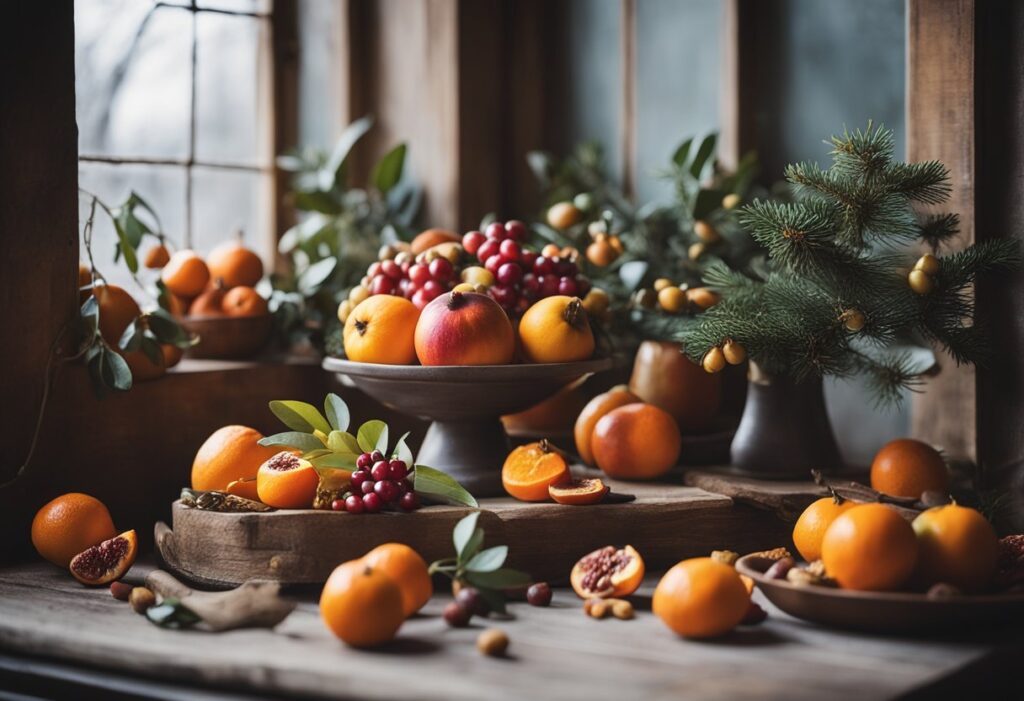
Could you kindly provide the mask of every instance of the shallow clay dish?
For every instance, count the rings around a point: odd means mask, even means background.
[[[959,596],[941,600],[931,599],[920,593],[890,592],[862,592],[810,585],[798,586],[783,580],[768,579],[763,574],[775,561],[758,555],[748,555],[737,560],[736,567],[741,574],[751,577],[770,602],[785,612],[795,617],[833,627],[882,633],[934,632],[944,630],[958,632],[970,627],[992,627],[996,625],[1007,625],[1024,621],[1024,593]]]
[[[584,376],[610,368],[613,360],[605,358],[569,363],[474,366],[449,366],[387,365],[355,362],[334,358],[325,358],[323,368],[340,375],[381,403],[398,411],[432,420],[416,462],[447,471],[477,498],[503,495],[499,472],[509,449],[507,437],[499,419],[502,415],[523,410],[552,395],[566,385]]]
[[[181,318],[181,324],[188,331],[201,337],[199,343],[185,351],[188,357],[203,359],[240,359],[250,357],[262,349],[269,339],[272,329],[272,316],[268,314],[262,316],[252,317],[228,317],[194,316]]]

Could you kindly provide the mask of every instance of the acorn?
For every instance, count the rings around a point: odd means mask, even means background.
[[[702,360],[702,366],[705,371],[712,374],[719,372],[726,366],[726,359],[722,349],[716,346],[711,348],[705,355]]]
[[[908,276],[908,281],[911,288],[914,292],[920,295],[925,295],[931,292],[934,286],[933,280],[924,270],[918,269],[913,269]]]
[[[732,365],[738,365],[743,363],[747,357],[746,349],[743,345],[730,339],[725,342],[722,347],[722,353],[726,361]]]

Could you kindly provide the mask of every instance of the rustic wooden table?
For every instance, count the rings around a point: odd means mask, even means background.
[[[939,639],[887,638],[826,630],[790,618],[756,597],[771,612],[768,621],[712,642],[685,641],[676,637],[649,612],[650,579],[636,598],[640,610],[635,621],[595,620],[583,616],[580,601],[568,590],[557,590],[550,609],[513,604],[514,620],[488,623],[505,629],[512,640],[508,659],[492,659],[479,656],[473,643],[482,626],[450,630],[439,616],[448,597],[437,595],[418,616],[404,624],[397,641],[378,651],[351,650],[333,638],[321,623],[313,600],[303,602],[275,631],[255,630],[215,633],[158,629],[103,589],[86,589],[46,564],[32,564],[0,570],[0,688],[17,689],[52,698],[88,698],[89,688],[99,698],[209,699],[271,697],[447,699],[620,699],[887,699],[971,691],[970,697],[1000,697],[1004,690],[1020,689],[1014,662],[1024,650],[1024,631],[982,631]],[[140,581],[148,568],[137,564],[129,578]]]

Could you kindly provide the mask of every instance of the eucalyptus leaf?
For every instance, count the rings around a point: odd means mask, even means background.
[[[414,462],[414,457],[412,452],[406,442],[409,432],[405,432],[397,442],[392,456],[404,462],[410,467]]]
[[[137,273],[138,269],[138,262],[135,249],[130,243],[127,232],[121,222],[116,217],[113,221],[119,242],[117,251],[115,255],[115,262],[117,259],[117,252],[124,255],[126,264],[132,273]]]
[[[274,400],[269,403],[269,407],[272,413],[288,427],[294,430],[310,433],[317,429],[327,435],[332,429],[328,422],[313,405],[304,402],[293,400]]]
[[[333,430],[328,434],[327,447],[332,451],[342,453],[350,453],[357,456],[362,452],[355,437],[346,431]]]
[[[480,515],[480,511],[474,511],[461,519],[456,525],[453,530],[453,542],[457,556],[461,558],[466,547],[477,528],[477,522]]]
[[[298,290],[305,296],[311,296],[315,294],[331,276],[337,267],[337,259],[332,256],[318,261],[307,268],[299,277],[297,281]]]
[[[148,313],[148,324],[150,329],[159,341],[176,345],[187,344],[189,337],[188,333],[178,322],[171,313],[164,309],[159,308]]]
[[[478,527],[474,531],[469,540],[465,545],[458,557],[459,562],[465,562],[472,559],[479,551],[484,541],[485,534],[482,528]]]
[[[694,139],[691,137],[683,142],[676,150],[673,155],[672,159],[676,166],[683,169],[688,159],[690,150]]]
[[[707,135],[701,143],[690,167],[690,172],[693,177],[699,179],[706,163],[713,153],[715,148],[717,137],[716,133]]]
[[[314,467],[323,468],[346,469],[350,470],[355,468],[358,455],[349,453],[343,453],[336,452],[321,456],[313,458],[308,458]]]
[[[133,383],[133,379],[131,371],[127,363],[121,355],[115,352],[106,349],[101,355],[102,363],[101,371],[103,380],[107,386],[117,390],[124,391],[130,390]]]
[[[144,328],[137,317],[132,323],[127,326],[120,339],[118,345],[122,350],[129,351],[134,351],[139,349],[143,336]]]
[[[163,364],[163,352],[159,342],[148,330],[142,334],[140,345],[140,349],[150,361],[153,364],[158,366]]]
[[[387,194],[401,179],[407,148],[406,143],[400,143],[381,158],[375,166],[371,175],[371,180],[376,188],[383,194]]]
[[[319,175],[319,184],[322,190],[329,190],[336,186],[340,186],[344,171],[343,167],[351,150],[355,145],[369,130],[373,125],[373,117],[368,115],[353,122],[346,127],[337,141],[327,162]]]
[[[332,428],[338,431],[347,431],[349,427],[351,419],[349,409],[344,401],[337,394],[329,393],[325,398],[324,406],[325,414]]]
[[[282,446],[296,448],[304,453],[324,448],[323,443],[315,436],[306,432],[291,431],[287,432],[283,432],[268,436],[258,441],[259,445],[266,447],[275,446]]]
[[[465,565],[465,570],[473,572],[491,572],[500,568],[504,563],[508,554],[508,545],[501,545],[489,548],[478,553],[471,558]]]
[[[453,478],[442,471],[423,465],[416,465],[414,472],[414,491],[421,496],[443,503],[468,506],[474,508],[478,507],[478,501]]]
[[[388,439],[388,427],[386,423],[380,420],[371,420],[362,424],[358,430],[357,435],[357,442],[360,449],[365,452],[371,452],[375,450],[379,450],[384,454],[386,454]]]
[[[475,586],[491,589],[504,589],[524,586],[530,584],[532,579],[527,573],[509,568],[500,568],[495,570],[486,572],[472,571],[466,573],[466,579]]]

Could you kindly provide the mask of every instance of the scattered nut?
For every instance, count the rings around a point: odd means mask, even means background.
[[[584,612],[589,616],[600,619],[606,617],[611,610],[612,602],[606,599],[592,598],[584,602]]]
[[[827,578],[827,576],[823,561],[819,559],[808,564],[804,569],[813,575],[823,578]]]
[[[143,614],[150,608],[156,604],[156,596],[151,590],[145,587],[134,587],[131,591],[128,599],[132,608],[136,613]]]
[[[491,628],[483,631],[477,638],[477,647],[480,652],[485,655],[494,657],[503,656],[506,652],[509,645],[509,639],[506,633],[500,629],[495,628]]]
[[[806,585],[829,585],[830,581],[823,576],[807,568],[795,567],[791,567],[786,574],[786,578],[790,583],[801,586]]]
[[[624,600],[613,600],[612,607],[612,613],[614,617],[623,620],[628,620],[634,618],[634,608],[631,602]]]
[[[789,570],[795,566],[795,560],[791,557],[785,557],[778,560],[772,565],[768,569],[765,573],[765,576],[770,579],[785,579]]]
[[[755,602],[751,602],[746,614],[740,622],[740,625],[755,625],[764,621],[768,616],[767,612]]]
[[[725,550],[716,550],[711,552],[710,558],[732,567],[739,558],[739,554],[737,552]]]
[[[788,549],[784,547],[779,547],[773,549],[754,553],[754,555],[774,560],[780,560],[784,558],[792,558],[792,555]]]
[[[120,581],[115,581],[111,583],[110,588],[111,595],[116,599],[122,601],[128,601],[133,587],[130,585]]]

